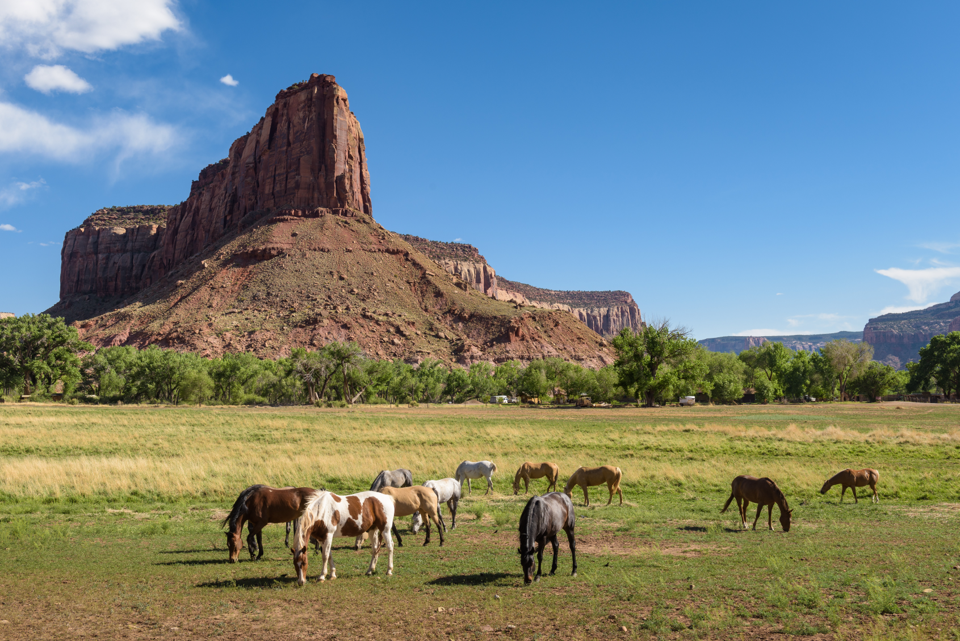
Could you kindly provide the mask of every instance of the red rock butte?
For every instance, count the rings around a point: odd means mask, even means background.
[[[136,206],[101,209],[65,235],[62,253],[60,301],[47,312],[66,318],[94,345],[158,345],[213,355],[244,350],[263,356],[285,355],[295,346],[317,347],[331,340],[355,340],[372,356],[413,361],[434,358],[450,362],[525,360],[554,356],[596,367],[613,362],[611,346],[567,310],[540,308],[485,295],[397,235],[382,228],[373,218],[363,132],[344,91],[330,75],[317,75],[283,90],[250,132],[233,143],[226,158],[201,170],[186,200],[174,206]]]

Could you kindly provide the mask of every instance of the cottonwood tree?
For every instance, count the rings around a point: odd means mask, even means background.
[[[898,382],[897,372],[893,367],[873,360],[856,379],[851,382],[851,387],[855,388],[857,392],[868,396],[871,401],[876,401],[885,394],[894,389]]]
[[[42,314],[36,315],[29,314],[0,320],[0,382],[5,389],[21,389],[28,395],[38,390],[52,390],[58,381],[63,383],[65,392],[69,392],[81,379],[80,370],[81,362],[78,353],[93,350],[93,346],[81,340],[76,328],[66,325],[62,318]]]
[[[938,335],[933,337],[928,345],[919,350],[920,359],[917,365],[910,368],[910,380],[908,388],[912,391],[921,390],[929,386],[933,380],[948,398],[952,392],[960,392],[960,332],[952,332],[946,335]]]
[[[872,359],[874,351],[873,346],[865,342],[856,343],[843,339],[831,341],[825,344],[821,351],[823,355],[829,362],[836,375],[839,386],[840,400],[846,400],[846,390],[848,383],[859,376],[866,368]]]
[[[612,342],[617,354],[615,365],[621,387],[645,398],[646,407],[652,407],[656,398],[678,382],[688,381],[705,373],[705,368],[697,366],[691,357],[698,346],[697,342],[689,337],[690,331],[684,327],[671,328],[667,319],[651,322],[638,333],[629,328],[624,328]]]

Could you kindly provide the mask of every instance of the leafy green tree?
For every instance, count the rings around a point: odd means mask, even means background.
[[[841,400],[846,399],[846,391],[848,383],[858,377],[866,368],[873,358],[873,346],[865,342],[855,343],[844,339],[829,341],[821,350],[822,354],[830,363],[832,368],[836,374]]]
[[[389,387],[389,393],[395,403],[409,403],[417,400],[420,396],[422,390],[422,386],[412,366],[397,358],[392,364],[391,370],[392,378]]]
[[[182,400],[189,402],[195,403],[199,406],[213,397],[215,390],[215,384],[214,380],[204,367],[196,367],[190,369],[185,373],[180,387]]]
[[[779,398],[784,395],[783,377],[794,353],[780,342],[768,341],[761,345],[753,347],[740,353],[739,357],[748,367],[747,377],[756,389],[757,385],[757,376],[763,376],[769,384],[761,386],[765,390],[770,390],[771,398]]]
[[[101,399],[126,400],[132,397],[135,389],[132,375],[136,368],[139,357],[139,352],[136,348],[129,346],[115,346],[102,348],[95,352],[85,355],[82,360],[83,387]]]
[[[745,385],[745,374],[748,366],[733,353],[716,353],[706,352],[706,359],[707,369],[705,390],[709,393],[712,402],[728,404],[737,402],[742,398]]]
[[[353,401],[348,392],[349,386],[349,375],[350,371],[358,367],[365,360],[364,355],[359,345],[353,341],[343,343],[334,341],[325,346],[324,352],[334,364],[335,371],[339,371],[341,381],[344,400],[352,404]]]
[[[542,403],[546,400],[553,386],[547,377],[546,369],[542,366],[542,361],[534,361],[527,366],[520,377],[519,386],[519,392],[527,397],[538,398]]]
[[[518,395],[520,386],[520,381],[524,371],[523,365],[517,360],[511,360],[498,364],[495,368],[493,377],[496,383],[496,393],[514,397]]]
[[[259,372],[261,363],[260,359],[248,353],[227,353],[220,358],[210,361],[209,376],[214,384],[214,394],[222,402],[226,404],[232,404],[240,402],[245,389],[250,382],[256,378]]]
[[[291,350],[290,363],[293,376],[297,378],[307,390],[308,403],[313,403],[320,398],[323,398],[331,378],[336,371],[336,364],[331,357],[326,348],[316,351],[311,351],[298,347]],[[320,391],[316,392],[319,384]]]
[[[442,398],[447,371],[443,363],[438,360],[432,359],[425,359],[419,366],[416,371],[416,376],[420,386],[420,401],[428,403],[438,403]]]
[[[198,355],[191,353],[183,353],[172,350],[161,349],[154,344],[142,351],[132,374],[136,384],[139,395],[149,400],[164,401],[177,405],[183,398],[184,385],[188,373],[197,369],[206,369],[207,361]]]
[[[808,389],[808,393],[815,398],[822,400],[829,400],[835,398],[837,394],[837,382],[838,378],[837,374],[828,358],[819,352],[813,352],[810,357],[812,372]]]
[[[652,407],[655,399],[676,383],[696,374],[701,367],[694,365],[692,356],[697,348],[697,342],[689,337],[689,332],[685,327],[671,328],[667,320],[651,322],[637,334],[625,327],[613,341],[617,356],[615,364],[621,387],[645,398],[646,407]]]
[[[76,328],[66,325],[62,318],[42,314],[36,315],[27,315],[0,320],[0,381],[4,388],[21,389],[28,395],[38,391],[52,390],[59,380],[63,384],[65,393],[69,393],[81,381],[79,352],[92,350],[93,346],[81,340]]]
[[[898,383],[897,371],[891,366],[874,361],[871,361],[855,380],[851,381],[850,386],[859,393],[868,396],[872,401],[876,401],[884,395],[891,392]]]
[[[910,369],[910,377],[909,390],[918,391],[928,387],[933,381],[949,399],[951,393],[960,392],[960,332],[952,332],[945,335],[938,335],[933,337],[928,345],[920,349],[919,353],[920,357],[918,364]]]
[[[482,361],[471,364],[468,372],[469,388],[469,397],[487,401],[496,391],[497,387],[497,383],[493,377],[494,367],[491,363]]]
[[[810,353],[802,350],[794,352],[788,364],[784,367],[781,375],[784,392],[788,398],[799,399],[809,394],[811,383],[815,372],[812,358]]]
[[[451,368],[446,377],[444,392],[446,397],[453,403],[461,403],[465,401],[470,388],[470,382],[468,372],[461,367],[455,366]]]
[[[618,386],[618,379],[616,371],[613,366],[606,366],[594,372],[593,385],[589,392],[593,402],[598,403],[609,403],[613,401],[616,395],[616,391]]]

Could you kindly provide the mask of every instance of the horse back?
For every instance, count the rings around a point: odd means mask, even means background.
[[[742,475],[735,478],[732,484],[732,489],[734,495],[752,502],[765,505],[778,502],[778,499],[782,498],[783,494],[774,481],[766,477],[762,478],[758,478],[746,475]]]

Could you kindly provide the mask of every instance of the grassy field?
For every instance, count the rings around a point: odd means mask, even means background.
[[[960,406],[893,404],[586,410],[475,406],[402,408],[369,407],[340,410],[227,408],[0,406],[0,638],[433,638],[724,638],[960,638]],[[321,486],[343,493],[365,490],[379,469],[409,467],[418,481],[451,476],[461,459],[496,461],[495,492],[484,498],[482,485],[462,501],[457,530],[448,533],[447,546],[421,548],[422,534],[395,551],[395,576],[363,577],[370,551],[348,551],[346,539],[334,545],[339,579],[298,589],[280,525],[266,529],[264,560],[229,565],[220,523],[239,491],[252,483]],[[576,493],[579,576],[572,579],[565,540],[557,575],[525,588],[519,569],[516,528],[525,499],[511,494],[512,474],[525,459],[557,462],[563,480],[579,465],[613,464],[623,468],[625,504],[606,507],[606,488],[594,489],[590,509]],[[791,532],[770,531],[740,532],[735,509],[720,515],[733,476],[746,473],[776,479],[795,512]],[[881,504],[838,502],[839,488],[821,497],[822,481],[846,466],[879,468]],[[318,558],[311,553],[310,577],[319,572]]]

